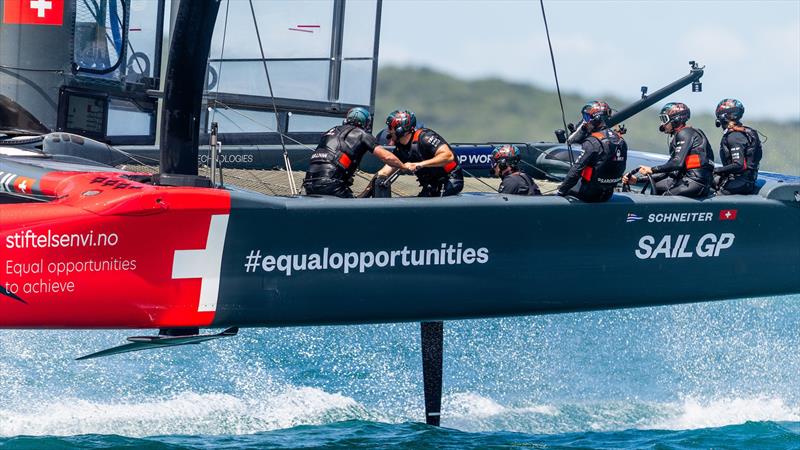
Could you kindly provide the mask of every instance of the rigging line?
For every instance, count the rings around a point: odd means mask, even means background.
[[[260,126],[272,131],[272,128],[261,123],[241,112],[231,108],[226,104],[217,101],[216,103],[222,106],[226,110],[238,114]],[[220,116],[227,120],[242,132],[246,131],[241,126],[221,111],[219,111]],[[278,195],[275,190],[270,187],[271,183],[267,183],[257,178],[255,175],[251,174],[245,169],[251,177],[254,180],[264,186],[270,188],[273,194]],[[258,144],[254,144],[257,151],[261,150]],[[289,176],[293,177],[293,173]],[[291,195],[295,195],[294,191]],[[239,179],[243,179],[240,176]],[[279,186],[283,185],[276,185]]]
[[[0,69],[33,72],[48,72],[60,75],[64,73],[64,69],[38,69],[19,67],[3,65],[0,65]]]
[[[260,126],[268,130],[284,136],[288,140],[297,145],[303,146],[305,148],[310,151],[314,151],[314,148],[295,139],[288,135],[284,134],[268,125],[255,119],[239,110],[235,109],[228,105],[220,101],[215,99],[214,102],[222,107],[226,110],[230,111],[243,117],[249,120],[255,124]],[[239,127],[241,131],[245,131],[240,127]]]
[[[561,111],[563,125],[565,132],[568,128],[567,127],[562,97],[559,84],[553,50],[550,37],[543,0],[540,0],[541,9],[547,37],[549,49],[556,85]],[[574,165],[574,159],[571,147],[571,143],[567,139],[567,143],[570,166]]]
[[[497,192],[497,188],[496,188],[482,180],[480,177],[477,177],[462,167],[461,170],[468,175],[473,178],[480,182],[491,189],[493,192]]]
[[[215,99],[215,103],[223,107],[227,111],[237,114],[266,129],[280,134],[280,132],[265,124],[238,110],[232,108],[228,105]],[[288,135],[283,135],[286,139],[304,148],[309,151],[313,152],[315,148],[301,142]],[[366,172],[359,170],[354,174],[364,180],[369,180],[372,178],[364,173]],[[219,114],[224,118],[230,121],[241,131],[245,130],[237,124],[226,115],[220,111]],[[305,161],[306,159],[310,159],[310,155],[306,157],[296,161]],[[257,150],[259,149],[257,144],[255,144]]]
[[[144,166],[148,166],[151,164],[147,164],[143,161],[139,159],[134,155],[130,153],[109,145],[109,148],[113,151],[115,151],[129,158],[140,165]],[[141,158],[149,160],[153,162],[158,162],[159,160],[155,158],[146,157],[141,155]]]
[[[226,5],[226,9],[221,51],[219,66],[219,71],[217,77],[217,83],[214,101],[217,101],[221,84],[221,79],[222,75],[224,54],[225,49],[226,37],[228,22],[229,8],[230,0],[227,0]],[[211,122],[214,122],[215,117],[216,113],[216,107],[212,111]]]
[[[545,176],[545,179],[555,179],[561,181],[558,178],[539,168],[538,167],[523,160],[520,160],[520,163],[524,164],[529,167],[539,172]]]
[[[99,15],[100,6],[93,0],[91,0],[97,10],[93,11],[91,7],[86,0],[83,1],[83,2],[89,12],[92,16],[95,21],[99,25],[100,20]],[[106,41],[112,44],[112,48],[114,43],[112,36],[110,36],[108,31],[105,32]],[[124,25],[121,18],[117,14],[117,23],[120,27],[121,30]],[[122,58],[122,51],[124,48],[124,43],[122,48],[118,51],[118,58]],[[134,55],[135,50],[128,39],[128,45]],[[136,60],[140,70],[140,72],[143,72],[143,68],[137,58]],[[103,20],[103,25],[105,25],[105,17]]]
[[[242,132],[246,132],[240,125],[223,113],[219,111],[219,113],[223,118],[228,120],[232,124]],[[241,115],[250,120],[255,122],[257,124],[263,126],[265,125],[260,124],[253,119],[244,114],[229,107],[225,105],[220,102],[217,103],[224,105],[223,107],[235,113],[241,114]],[[258,144],[254,144],[257,151],[261,150]],[[264,127],[269,129],[269,127]]]
[[[272,86],[262,42],[260,36],[257,20],[254,8],[253,1],[249,0],[250,7],[258,42],[263,65],[265,72],[277,125],[280,129],[280,120]],[[298,193],[292,174],[291,164],[288,155],[283,135],[283,133],[279,133],[286,169],[288,173],[290,189],[292,191],[292,195],[296,195]]]
[[[228,105],[222,102],[215,100],[215,103],[223,107],[227,111],[237,114],[266,129],[280,134],[280,132],[242,112],[232,108]],[[316,149],[285,134],[285,138],[294,143],[305,148],[307,150],[312,152]],[[368,181],[372,178],[359,169],[354,175],[364,180]],[[224,118],[228,120],[241,131],[245,130],[220,110],[219,114]],[[309,156],[297,161],[303,161],[310,158],[310,154]],[[257,150],[259,150],[258,144],[255,144]]]
[[[127,41],[128,47],[131,51],[131,56],[134,56],[136,53],[136,51],[129,39]],[[135,58],[135,61],[138,67],[140,72],[145,76],[144,71],[141,63],[138,58]],[[122,19],[117,15],[117,24],[122,28],[124,24],[122,23]],[[113,44],[112,38],[106,33],[107,40]],[[119,55],[121,58],[121,50]],[[126,68],[127,73],[127,67]]]

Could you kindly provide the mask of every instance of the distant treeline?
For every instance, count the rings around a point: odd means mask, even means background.
[[[383,120],[390,111],[401,106],[414,110],[421,121],[438,131],[450,142],[516,141],[521,142],[554,141],[553,129],[563,128],[558,100],[554,92],[531,85],[514,83],[496,79],[467,81],[427,69],[413,68],[384,67],[379,71],[376,106],[376,129],[380,128]],[[745,121],[768,137],[761,169],[800,175],[800,122],[786,123],[771,121]],[[653,108],[625,121],[628,132],[626,139],[632,149],[662,153],[666,152],[667,137],[657,131],[657,110]],[[714,127],[714,116],[707,114],[698,114],[690,122],[706,131],[716,152],[721,132]],[[569,121],[575,121],[586,99],[568,93],[563,97]],[[614,107],[622,107],[630,102],[616,98],[603,96]]]

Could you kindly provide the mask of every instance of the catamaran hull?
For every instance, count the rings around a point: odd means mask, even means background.
[[[758,196],[717,197],[701,201],[618,193],[608,204],[586,204],[557,197],[520,197],[496,195],[468,195],[438,199],[405,198],[350,200],[306,197],[286,198],[215,189],[160,187],[138,183],[115,173],[27,172],[27,188],[33,192],[58,198],[47,203],[0,205],[0,247],[4,256],[0,274],[0,328],[153,328],[345,324],[473,318],[635,307],[758,296],[800,293],[800,203],[795,199],[797,184],[771,182]],[[21,183],[17,177],[7,183],[13,188]],[[6,163],[6,172],[23,168]]]
[[[267,208],[261,201],[233,196],[215,325],[252,324],[273,326],[408,321],[486,317],[648,306],[800,292],[800,207],[756,197],[724,197],[700,201],[678,198],[651,198],[639,195],[618,195],[608,204],[571,203],[564,198],[532,198],[491,195],[460,198],[350,201],[327,199],[286,199]]]

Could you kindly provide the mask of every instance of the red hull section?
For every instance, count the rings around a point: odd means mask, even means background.
[[[223,243],[230,207],[230,194],[223,190],[190,188],[160,187],[134,182],[117,173],[52,172],[42,176],[36,185],[36,191],[59,198],[51,203],[4,204],[0,216],[0,243],[3,265],[0,269],[0,328],[163,328],[208,326],[214,319],[216,294],[213,274],[202,273],[209,265],[219,267],[219,261],[205,261],[213,252],[204,250],[211,244],[211,228],[216,224],[217,234],[214,241],[221,247],[219,232]]]

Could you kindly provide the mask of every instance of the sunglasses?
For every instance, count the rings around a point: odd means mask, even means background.
[[[670,117],[666,114],[661,114],[660,113],[659,118],[662,124],[666,124],[670,122]]]

